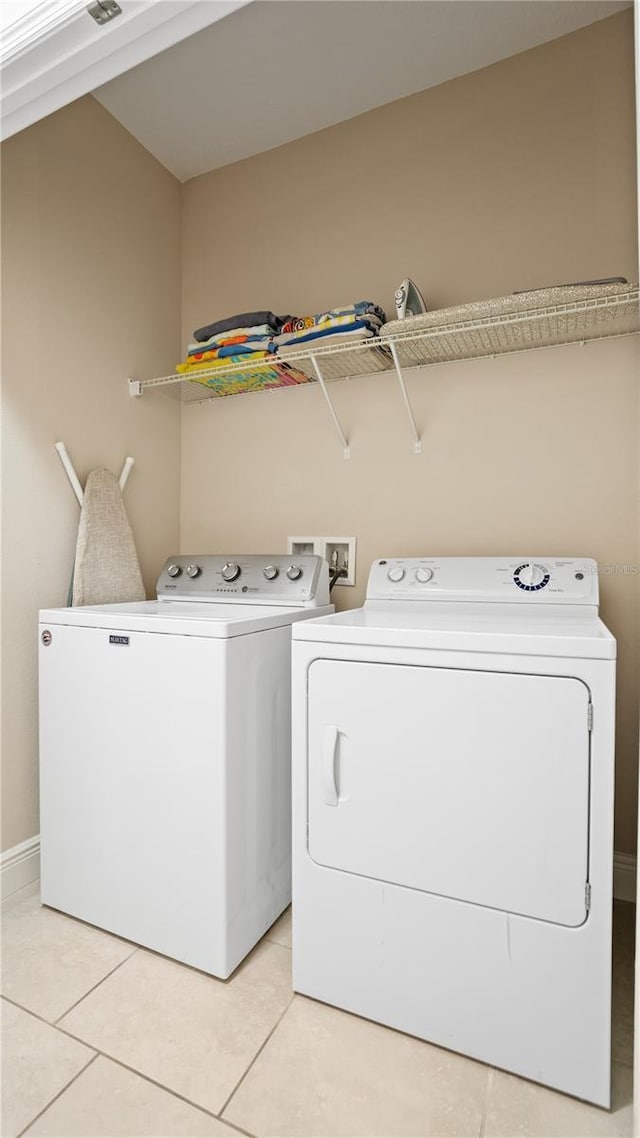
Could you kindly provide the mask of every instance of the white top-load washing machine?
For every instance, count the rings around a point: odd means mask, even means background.
[[[157,601],[47,610],[40,613],[40,754],[42,899],[43,903],[217,976],[227,977],[290,901],[290,643],[292,623],[334,610],[329,604],[328,567],[319,557],[176,556],[167,562],[157,584]]]
[[[598,568],[591,559],[505,558],[382,558],[372,566],[365,607],[297,625],[293,631],[293,782],[294,850],[293,968],[295,990],[604,1106],[610,1101],[610,1059],[615,640],[598,617]]]

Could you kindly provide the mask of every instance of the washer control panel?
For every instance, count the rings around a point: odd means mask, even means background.
[[[598,605],[598,564],[591,558],[528,557],[523,556],[508,558],[434,558],[430,557],[382,558],[373,563],[369,576],[367,599],[392,599],[419,600],[556,603]]]
[[[237,603],[318,607],[329,603],[329,575],[327,563],[316,555],[241,555],[225,556],[208,554],[204,555],[172,556],[166,561],[157,583],[157,596],[159,600],[204,601],[223,601]]]

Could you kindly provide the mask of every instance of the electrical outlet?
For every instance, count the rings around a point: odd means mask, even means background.
[[[329,565],[330,573],[338,567],[346,571],[337,580],[335,585],[355,586],[356,537],[328,537],[324,536],[321,540],[321,547],[320,552]]]

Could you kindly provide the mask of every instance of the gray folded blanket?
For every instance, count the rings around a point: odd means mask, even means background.
[[[292,319],[291,315],[278,316],[269,311],[258,311],[238,314],[223,319],[198,329],[193,334],[194,339],[199,342],[203,342],[214,336],[227,331],[242,328],[248,328],[266,324],[273,328],[274,334],[278,334],[285,323]]]

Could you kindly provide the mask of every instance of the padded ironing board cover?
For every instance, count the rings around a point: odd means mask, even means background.
[[[109,470],[101,468],[89,473],[86,483],[78,533],[73,581],[72,604],[75,606],[145,600],[145,593],[133,537],[116,476]]]

